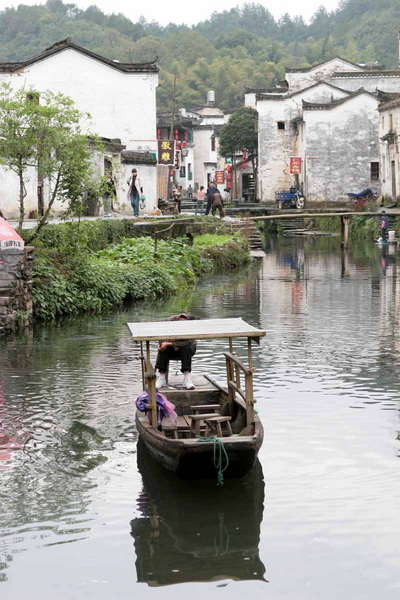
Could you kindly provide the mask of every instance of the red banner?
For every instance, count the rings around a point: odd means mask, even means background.
[[[302,161],[301,157],[290,157],[290,174],[301,174],[302,170]]]
[[[215,181],[216,185],[223,185],[225,182],[225,174],[223,170],[217,170],[219,171],[215,171]]]

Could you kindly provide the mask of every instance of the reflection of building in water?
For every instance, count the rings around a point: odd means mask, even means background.
[[[398,334],[400,317],[400,288],[399,267],[396,261],[396,256],[389,254],[388,249],[382,249],[381,262],[382,276],[380,280],[379,291],[380,325],[380,345],[383,354],[392,353],[400,353],[400,338]]]
[[[259,557],[260,526],[263,514],[264,484],[261,466],[258,462],[250,475],[242,480],[227,480],[222,488],[217,488],[216,481],[183,481],[166,472],[152,461],[144,446],[139,442],[138,451],[138,466],[143,478],[143,490],[137,501],[139,516],[131,521],[131,534],[135,540],[137,580],[155,586],[174,584],[183,582],[219,580],[228,578],[238,580],[264,580],[265,568]]]

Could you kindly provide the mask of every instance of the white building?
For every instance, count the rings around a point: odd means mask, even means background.
[[[398,143],[400,132],[400,93],[384,94],[379,94],[379,107],[378,109],[380,117],[379,126],[379,141],[382,193],[384,197],[388,198],[397,203],[400,196],[400,159]]]
[[[127,178],[134,166],[142,182],[147,200],[146,212],[157,204],[156,143],[156,90],[158,83],[158,68],[155,63],[137,64],[110,60],[76,45],[69,38],[56,44],[29,60],[17,63],[0,63],[0,83],[7,82],[15,89],[32,88],[41,93],[47,90],[57,93],[62,93],[72,98],[79,110],[90,113],[92,119],[91,130],[105,139],[106,153],[103,164],[99,166],[100,174],[111,164],[117,185],[118,198],[121,204],[126,204]],[[7,217],[14,216],[18,211],[18,188],[15,176],[2,168],[0,172],[0,207]],[[38,208],[37,195],[37,178],[33,172],[28,181],[26,204],[27,213]],[[130,206],[124,212],[132,214]]]
[[[226,115],[223,110],[216,106],[215,99],[215,93],[211,90],[207,95],[207,105],[196,110],[195,114],[199,116],[201,120],[195,127],[193,133],[193,141],[195,149],[194,174],[194,179],[196,187],[205,186],[207,189],[209,182],[215,180],[215,170],[224,170],[225,162],[219,154],[219,135],[221,128],[229,121],[229,115]],[[225,186],[219,185],[221,192]]]
[[[259,114],[259,194],[263,200],[273,200],[277,190],[287,189],[292,185],[300,185],[308,200],[316,202],[328,201],[332,202],[345,200],[347,192],[357,192],[369,187],[380,193],[378,136],[379,118],[377,110],[377,88],[389,91],[400,90],[400,70],[385,70],[377,65],[356,65],[339,57],[307,69],[286,69],[286,89],[281,85],[273,90],[249,90],[246,96],[246,105],[255,107]],[[291,170],[291,157],[301,157],[301,172],[295,175]]]

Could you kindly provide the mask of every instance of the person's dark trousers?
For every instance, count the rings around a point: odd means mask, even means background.
[[[171,346],[168,347],[164,350],[158,352],[155,368],[159,370],[162,373],[166,373],[168,369],[170,359],[171,360],[176,360],[181,361],[182,365],[181,371],[183,372],[187,371],[191,372],[191,367],[192,357],[196,351],[196,346],[191,343],[176,350]]]
[[[382,239],[387,240],[388,236],[388,229],[384,228],[382,230],[381,229]]]
[[[205,215],[208,215],[211,209],[213,198],[211,197],[209,198],[207,198],[207,205],[205,213]]]

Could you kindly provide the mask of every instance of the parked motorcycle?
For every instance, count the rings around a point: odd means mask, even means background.
[[[362,208],[369,202],[374,202],[378,199],[378,194],[374,193],[371,188],[367,188],[358,193],[347,193],[348,200],[351,204],[353,208]]]
[[[275,201],[280,211],[283,208],[296,208],[302,210],[305,206],[305,198],[299,189],[295,186],[291,186],[289,191],[281,191],[275,192]]]

